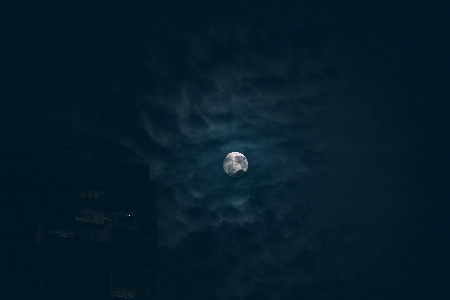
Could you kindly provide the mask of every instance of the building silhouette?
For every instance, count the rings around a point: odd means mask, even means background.
[[[2,195],[16,204],[10,211],[17,216],[6,221],[12,229],[4,238],[11,240],[14,245],[2,253],[3,265],[11,284],[2,284],[2,293],[25,299],[156,299],[156,225],[156,186],[148,180],[148,166],[129,164],[117,164],[83,161],[44,160],[22,162],[8,169],[13,173],[8,185],[2,188]]]

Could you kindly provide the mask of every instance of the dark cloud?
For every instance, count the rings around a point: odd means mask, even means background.
[[[142,163],[150,166],[150,177],[159,185],[159,291],[161,299],[377,299],[411,294],[396,287],[392,280],[399,280],[401,286],[418,279],[420,275],[399,279],[411,269],[395,265],[412,263],[414,255],[408,247],[417,241],[400,239],[404,235],[412,235],[405,224],[416,217],[413,198],[420,194],[418,170],[409,166],[412,160],[425,167],[417,156],[430,157],[430,153],[417,143],[418,137],[430,143],[439,134],[430,126],[425,134],[417,123],[428,122],[435,116],[427,101],[429,92],[437,98],[442,78],[432,74],[442,69],[430,66],[443,56],[440,51],[427,49],[442,39],[433,17],[434,10],[389,3],[336,3],[256,2],[212,4],[182,1],[148,5],[128,4],[89,7],[38,7],[39,15],[31,7],[22,11],[22,18],[12,23],[18,28],[11,41],[12,68],[7,107],[4,122],[18,127],[4,135],[14,145],[33,148],[88,144],[88,151],[69,156],[86,159]],[[244,153],[249,163],[248,172],[239,178],[230,178],[222,169],[223,158],[232,151]],[[395,252],[397,247],[405,250],[405,255]]]

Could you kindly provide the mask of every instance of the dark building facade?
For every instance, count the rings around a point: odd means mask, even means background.
[[[13,257],[12,262],[3,262],[10,267],[12,285],[3,284],[2,289],[9,290],[10,294],[23,299],[156,299],[156,231],[157,227],[156,208],[156,186],[148,180],[148,166],[74,161],[42,161],[29,163],[17,173],[9,194],[11,200],[23,204],[23,213],[19,219],[24,229],[14,229],[8,238],[17,240],[18,244],[12,248],[9,254],[5,252],[2,258]],[[20,215],[21,205],[16,205],[13,213]]]

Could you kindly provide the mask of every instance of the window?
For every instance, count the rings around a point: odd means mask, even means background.
[[[82,189],[84,190],[80,190],[80,196],[81,198],[100,199],[104,198],[104,191],[96,190],[86,190]]]
[[[105,224],[106,213],[105,212],[101,210],[89,209],[84,209],[80,210],[77,210],[73,211],[74,217],[76,221],[80,221],[82,222],[98,224],[103,225]]]

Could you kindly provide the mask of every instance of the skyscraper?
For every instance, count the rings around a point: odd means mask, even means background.
[[[18,199],[36,209],[32,210],[24,206],[25,218],[34,224],[35,231],[29,233],[29,244],[22,245],[19,252],[10,255],[20,256],[20,266],[15,267],[15,280],[21,282],[12,286],[24,288],[17,292],[32,299],[156,299],[156,186],[148,180],[148,166],[92,162],[66,161],[42,161],[29,164],[23,172],[22,191]]]

